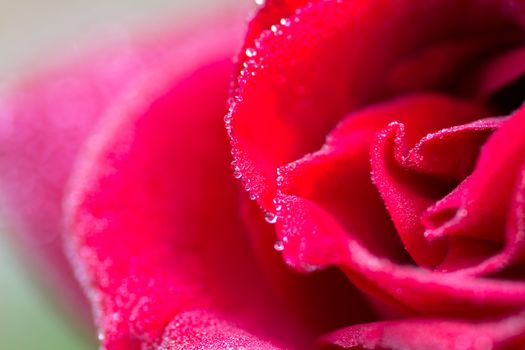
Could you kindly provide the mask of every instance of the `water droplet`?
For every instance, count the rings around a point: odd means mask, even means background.
[[[282,241],[284,244],[288,243],[288,237],[286,236],[285,235],[282,239]]]
[[[249,195],[249,199],[252,200],[252,201],[257,199],[257,196],[255,194],[251,193]]]
[[[97,337],[99,341],[103,341],[105,338],[105,336],[103,332],[98,332]]]
[[[275,25],[271,25],[270,30],[274,33],[276,33],[278,30],[277,26]]]
[[[301,269],[305,272],[310,273],[318,271],[322,268],[319,266],[306,263],[302,263],[300,266]]]
[[[280,252],[284,250],[284,246],[283,242],[279,241],[276,241],[273,247],[274,247],[275,250]]]
[[[242,176],[241,172],[237,170],[234,170],[233,173],[233,177],[236,179],[240,179]]]
[[[283,18],[280,20],[280,24],[284,26],[289,26],[291,22],[288,18]]]
[[[245,52],[246,56],[251,58],[256,56],[257,55],[257,51],[255,49],[251,48],[247,48]]]
[[[266,212],[265,217],[265,221],[271,224],[275,224],[278,218],[279,217],[275,214],[271,212]]]
[[[255,0],[256,5],[260,6],[264,6],[266,1],[264,0]]]

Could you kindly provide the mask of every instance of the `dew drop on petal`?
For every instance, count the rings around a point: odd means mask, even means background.
[[[275,224],[278,218],[279,217],[275,214],[271,212],[267,212],[265,215],[265,221],[271,224]]]
[[[319,266],[306,263],[302,263],[300,267],[304,272],[310,273],[318,271],[322,268]]]
[[[270,30],[274,33],[276,33],[278,30],[277,26],[275,25],[271,25]]]
[[[276,241],[273,247],[274,247],[275,250],[280,252],[284,250],[284,246],[283,242],[279,241]]]
[[[286,18],[282,18],[280,21],[280,24],[284,26],[289,26],[291,22],[290,19]]]
[[[246,56],[250,58],[255,57],[257,55],[257,51],[253,48],[247,48],[245,52]]]
[[[255,0],[256,5],[260,6],[264,6],[266,1],[264,0]]]
[[[242,173],[240,171],[236,170],[234,170],[233,173],[233,177],[236,179],[240,179],[242,177]]]

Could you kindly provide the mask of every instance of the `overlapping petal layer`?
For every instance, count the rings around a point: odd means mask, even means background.
[[[0,177],[2,215],[8,229],[20,238],[24,250],[45,273],[46,285],[61,290],[62,295],[80,305],[79,313],[87,315],[89,311],[82,294],[77,285],[63,252],[61,239],[62,225],[62,200],[65,194],[65,185],[69,178],[79,150],[98,122],[113,106],[113,102],[125,91],[133,87],[134,82],[162,61],[166,55],[187,39],[187,34],[196,32],[196,28],[182,28],[170,26],[169,30],[142,35],[110,35],[98,48],[69,55],[19,84],[3,91],[0,95]]]
[[[240,198],[228,168],[229,148],[221,126],[227,98],[229,76],[234,69],[230,59],[238,44],[240,28],[214,24],[212,30],[194,31],[190,40],[172,37],[146,44],[127,44],[68,71],[33,83],[1,102],[0,141],[9,150],[0,164],[15,164],[1,175],[16,227],[53,238],[60,230],[61,202],[77,153],[82,149],[66,205],[69,216],[67,238],[70,256],[94,307],[102,345],[108,350],[232,348],[267,349],[289,346],[308,349],[321,332],[331,332],[322,342],[340,348],[442,349],[523,347],[525,294],[522,268],[525,256],[524,227],[525,107],[506,117],[493,117],[496,110],[503,110],[501,92],[522,79],[523,2],[498,0],[422,1],[400,0],[268,1],[251,21],[238,64],[239,73],[225,122],[234,155],[233,171],[255,203]],[[367,323],[386,316],[406,317],[398,321]],[[455,79],[468,68],[464,82]],[[37,163],[37,176],[29,176]]]
[[[408,92],[405,87],[399,88],[385,86],[384,79],[393,73],[410,57],[428,67],[425,52],[436,46],[445,45],[455,52],[443,74],[454,77],[453,72],[470,64],[464,61],[475,52],[487,53],[505,46],[513,46],[522,33],[520,19],[514,17],[505,1],[493,1],[423,2],[397,1],[327,1],[311,2],[296,8],[294,13],[269,27],[261,23],[260,28],[266,28],[240,58],[244,68],[240,73],[227,125],[231,132],[232,145],[237,168],[248,190],[266,210],[273,211],[272,199],[275,193],[276,168],[316,150],[323,144],[324,138],[343,116],[359,107],[386,97]],[[419,89],[438,89],[453,83],[425,79],[413,84]],[[421,76],[416,68],[409,78],[417,80]],[[473,50],[459,50],[462,42]],[[505,42],[494,41],[494,37],[506,38]],[[476,49],[475,42],[485,42]],[[272,7],[274,2],[269,2],[267,7]]]
[[[85,150],[72,187],[73,194],[69,202],[70,218],[70,250],[80,275],[95,307],[103,345],[107,349],[173,348],[172,342],[183,337],[190,348],[198,348],[203,341],[225,341],[234,334],[241,339],[250,337],[223,322],[229,322],[252,331],[259,336],[274,336],[282,342],[300,343],[293,327],[287,326],[286,309],[272,296],[254,261],[241,221],[234,182],[227,164],[228,144],[222,126],[229,76],[233,68],[229,58],[236,47],[238,28],[215,27],[213,41],[208,30],[182,47],[142,82],[139,89],[118,102],[113,113],[99,128]],[[215,312],[222,321],[214,321],[209,317],[176,315],[193,309]],[[238,340],[251,348],[257,348],[261,342]],[[199,333],[214,328],[214,335]]]
[[[226,124],[232,143],[235,173],[276,228],[276,248],[291,267],[309,274],[335,265],[374,300],[379,300],[397,310],[398,314],[473,320],[500,318],[525,307],[525,284],[502,276],[518,277],[522,261],[521,220],[522,137],[521,110],[506,118],[499,115],[514,110],[517,105],[505,106],[498,94],[503,87],[521,80],[522,66],[519,60],[523,36],[522,2],[489,1],[425,2],[384,1],[314,1],[306,3],[268,2],[254,19],[240,59],[240,71]],[[377,340],[376,346],[392,346]],[[476,333],[479,328],[466,322]],[[428,332],[431,328],[416,322]]]

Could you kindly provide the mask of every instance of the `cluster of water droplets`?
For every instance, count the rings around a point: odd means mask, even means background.
[[[283,206],[280,198],[279,197],[279,191],[278,189],[278,196],[273,199],[273,203],[275,211],[269,218],[267,214],[267,222],[271,224],[276,223],[279,218],[282,217],[282,212]],[[288,238],[289,237],[285,236],[275,242],[273,247],[276,251],[281,252],[285,249],[285,247],[288,242]],[[276,178],[277,188],[279,189],[280,187],[282,185],[283,177],[281,174],[280,168],[278,168],[276,172],[277,176]]]
[[[253,45],[245,49],[244,55],[241,59],[242,65],[238,78],[237,85],[232,98],[228,101],[229,110],[224,119],[225,125],[232,147],[232,155],[234,159],[231,164],[232,172],[234,178],[242,182],[244,188],[248,193],[251,200],[257,200],[259,197],[250,177],[246,176],[246,169],[245,158],[238,155],[243,152],[238,148],[238,144],[234,137],[234,131],[232,127],[232,117],[237,107],[242,101],[241,94],[241,90],[252,78],[256,76],[256,72],[260,71],[265,68],[265,57],[259,53],[264,41],[273,36],[281,36],[288,32],[288,27],[293,23],[299,22],[299,18],[300,10],[297,10],[295,16],[280,19],[279,22],[273,25],[267,30],[263,31],[258,39],[254,40]],[[274,210],[270,211],[265,210],[264,217],[266,222],[273,225],[277,223],[281,214],[282,206],[278,200],[274,198]],[[288,241],[288,237],[283,237],[274,243],[274,249],[277,251],[283,251]],[[278,168],[276,178],[277,186],[280,187],[284,179]],[[265,0],[254,0],[258,6],[265,6]],[[285,39],[291,39],[291,35],[287,34]],[[244,159],[241,166],[238,159]]]

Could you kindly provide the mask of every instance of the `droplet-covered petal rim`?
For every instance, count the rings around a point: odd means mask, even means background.
[[[230,112],[226,119],[227,129],[231,137],[235,168],[247,190],[266,211],[274,211],[272,200],[275,194],[276,168],[316,150],[323,144],[324,137],[344,115],[363,105],[404,91],[385,91],[383,81],[388,72],[406,56],[431,45],[453,39],[493,37],[494,33],[521,33],[520,24],[503,1],[487,1],[482,3],[468,0],[451,3],[392,1],[333,1],[309,2],[294,9],[293,14],[270,26],[261,23],[259,36],[249,35],[246,43],[254,43],[240,54],[239,63],[242,67],[230,105]],[[272,7],[273,2],[268,2],[262,12]],[[284,6],[287,10],[282,13],[290,13],[290,6]],[[419,16],[422,12],[433,16]],[[276,1],[276,9],[282,2]],[[402,42],[394,38],[403,38]]]
[[[326,1],[309,3],[295,8],[295,12],[270,26],[263,24],[259,36],[251,33],[240,59],[241,69],[226,120],[227,129],[231,139],[235,170],[246,189],[275,223],[278,237],[277,248],[289,264],[300,271],[307,272],[334,265],[339,266],[353,282],[372,295],[409,312],[465,318],[493,317],[522,307],[525,295],[522,283],[469,277],[464,274],[446,274],[399,264],[371,253],[361,240],[354,240],[335,218],[333,208],[328,208],[312,192],[309,176],[299,170],[290,181],[295,166],[302,161],[321,170],[330,149],[324,139],[348,113],[358,110],[364,105],[387,99],[413,89],[440,89],[448,85],[431,77],[413,81],[413,86],[384,86],[383,79],[393,70],[402,75],[417,72],[417,63],[427,67],[437,59],[431,45],[447,48],[453,55],[446,74],[454,72],[470,54],[482,54],[486,58],[503,48],[490,39],[495,32],[510,33],[520,40],[523,36],[523,21],[504,1],[461,1],[453,3],[433,2]],[[412,147],[428,133],[455,133],[452,127],[494,115],[481,101],[478,111],[463,119],[452,113],[445,113],[441,118],[429,120],[443,123],[427,130],[415,121],[417,126],[405,128],[422,132],[407,143]],[[473,163],[480,144],[498,127],[499,123],[472,136],[470,158],[461,161]],[[422,253],[416,259],[426,266],[435,266],[445,257],[443,248],[434,258],[424,249],[415,248],[411,251]],[[459,179],[439,169],[408,169],[409,171],[437,171],[431,176]],[[416,208],[419,215],[440,197],[433,196]],[[424,235],[424,226],[417,221],[420,242],[431,244]],[[495,46],[479,49],[480,42]],[[340,157],[336,147],[332,147],[334,158]],[[444,186],[440,196],[452,188]],[[283,180],[286,184],[288,191],[283,191]],[[332,167],[341,166],[334,160]]]

